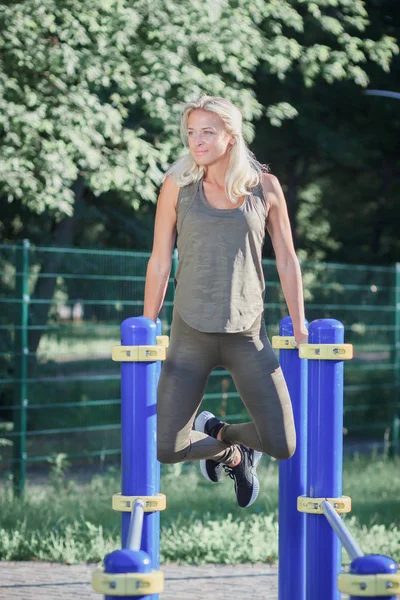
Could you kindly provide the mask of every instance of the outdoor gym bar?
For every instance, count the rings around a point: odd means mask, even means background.
[[[351,499],[342,495],[343,442],[343,361],[352,358],[352,346],[344,343],[344,327],[339,321],[328,319],[313,321],[309,328],[309,343],[296,348],[291,320],[288,316],[280,322],[280,335],[273,338],[273,347],[280,349],[280,361],[292,399],[297,435],[297,447],[294,457],[279,464],[279,600],[340,600],[340,591],[349,594],[351,600],[369,598],[394,600],[400,591],[400,579],[395,561],[388,557],[377,555],[365,556],[338,515],[351,511]],[[104,568],[94,572],[92,581],[94,590],[104,595],[106,600],[144,598],[157,600],[164,587],[163,573],[159,571],[160,511],[166,509],[166,498],[160,491],[160,466],[156,458],[156,392],[161,366],[167,352],[168,338],[161,336],[161,324],[142,317],[124,320],[121,326],[121,345],[113,348],[112,359],[121,362],[121,475],[122,493],[113,496],[113,508],[122,513],[122,549],[105,556]],[[341,543],[352,560],[349,573],[341,573]]]
[[[280,361],[292,400],[297,434],[297,448],[293,459],[280,462],[279,503],[279,600],[339,600],[342,592],[349,594],[351,600],[358,600],[362,598],[395,599],[400,589],[400,579],[395,561],[388,557],[377,555],[365,556],[338,515],[351,512],[351,498],[342,495],[343,449],[343,408],[344,360],[352,359],[352,346],[344,343],[344,327],[338,320],[324,319],[313,321],[309,327],[309,343],[296,349],[290,317],[280,322],[280,336],[273,338],[273,346],[280,349]],[[341,573],[341,542],[352,560],[349,573]]]

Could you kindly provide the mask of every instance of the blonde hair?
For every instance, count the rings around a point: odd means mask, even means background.
[[[244,139],[242,128],[242,115],[239,109],[229,101],[221,97],[203,95],[198,99],[183,105],[180,128],[181,136],[184,146],[188,148],[188,119],[191,112],[197,109],[213,112],[219,116],[223,122],[228,133],[234,138],[235,142],[231,147],[229,163],[225,181],[225,193],[232,203],[237,203],[240,198],[251,194],[250,189],[261,183],[261,173],[268,169],[257,161],[254,155],[249,149]],[[205,167],[196,163],[190,152],[187,152],[172,164],[165,176],[172,175],[177,184],[182,187],[199,180],[204,177],[206,171]]]

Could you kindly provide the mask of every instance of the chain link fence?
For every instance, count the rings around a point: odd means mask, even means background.
[[[33,246],[26,240],[18,245],[0,245],[0,467],[13,475],[16,489],[23,489],[27,469],[39,463],[45,463],[64,453],[70,462],[108,461],[120,453],[119,364],[110,361],[111,347],[119,343],[119,325],[125,318],[142,314],[145,276],[149,253]],[[349,445],[382,445],[388,450],[397,451],[399,423],[400,309],[400,264],[389,267],[362,266],[326,263],[302,263],[307,320],[332,317],[344,322],[347,342],[354,344],[355,356],[345,367],[345,442]],[[245,420],[247,415],[228,372],[218,368],[211,374],[204,399],[204,407],[233,422]],[[265,319],[270,337],[278,333],[279,320],[287,314],[274,261],[264,260],[266,283]],[[173,282],[171,278],[160,317],[163,323],[163,333],[168,335],[173,305]]]

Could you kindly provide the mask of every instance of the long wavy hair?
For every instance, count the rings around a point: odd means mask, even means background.
[[[217,114],[222,120],[228,133],[234,138],[235,142],[231,147],[229,163],[225,181],[225,194],[235,205],[241,197],[251,195],[251,189],[261,183],[261,173],[268,170],[266,166],[259,163],[245,142],[242,129],[242,115],[240,110],[229,101],[221,97],[204,95],[203,93],[198,99],[183,105],[180,127],[181,137],[185,148],[189,148],[188,137],[188,118],[193,110],[200,109]],[[189,151],[175,161],[164,176],[172,175],[177,184],[182,187],[202,179],[206,171],[206,167],[198,165]]]

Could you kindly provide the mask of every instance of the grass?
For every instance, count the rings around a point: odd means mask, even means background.
[[[265,461],[259,471],[262,489],[256,503],[248,510],[240,509],[235,503],[232,481],[227,478],[219,485],[208,484],[199,475],[196,466],[173,465],[166,468],[162,480],[162,490],[167,496],[168,507],[161,517],[161,561],[196,564],[212,563],[275,562],[278,558],[278,471],[276,461]],[[0,494],[0,560],[47,560],[71,564],[84,561],[99,561],[109,552],[119,547],[119,515],[110,509],[111,496],[119,490],[119,474],[114,470],[93,477],[90,482],[79,484],[64,477],[62,461],[54,464],[48,483],[44,485],[29,485],[24,501],[14,502],[10,489],[5,485]],[[400,522],[399,499],[400,495],[399,460],[355,458],[344,463],[344,493],[351,496],[353,501],[353,516],[346,516],[346,523],[365,552],[385,553],[400,561]],[[344,562],[348,562],[347,555],[343,554]]]

